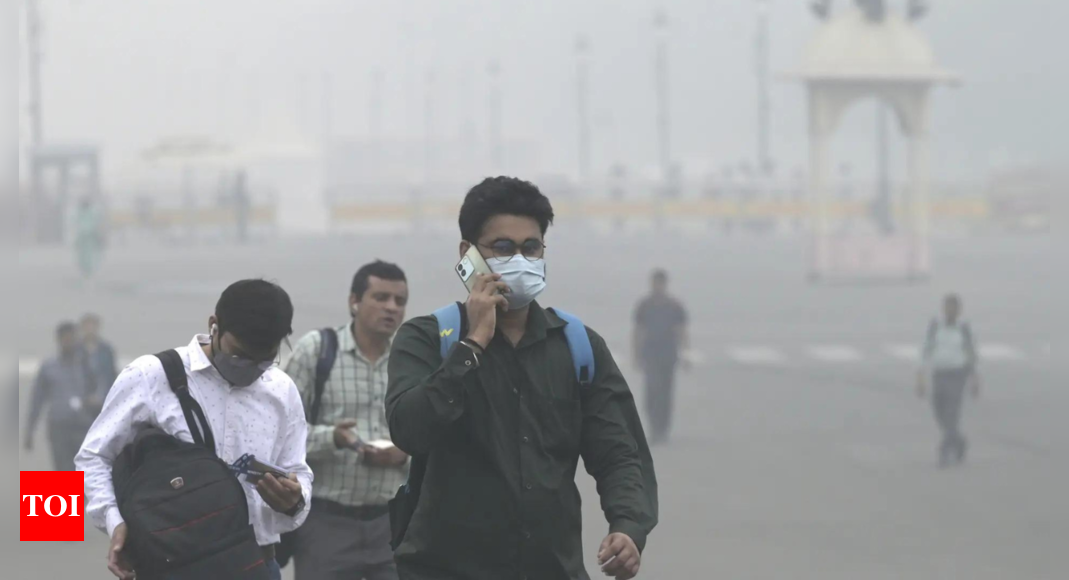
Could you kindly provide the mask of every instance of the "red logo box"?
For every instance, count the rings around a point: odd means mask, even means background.
[[[84,472],[31,472],[21,471],[20,476],[20,541],[84,541],[85,510],[84,491]]]

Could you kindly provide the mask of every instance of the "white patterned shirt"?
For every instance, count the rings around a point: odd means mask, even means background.
[[[333,368],[324,388],[318,420],[308,428],[307,460],[317,475],[312,497],[352,507],[385,505],[407,479],[408,466],[386,467],[366,465],[356,450],[339,450],[334,443],[334,425],[345,419],[355,419],[357,433],[363,442],[390,438],[385,411],[389,350],[372,364],[360,351],[349,324],[336,329],[338,337],[338,351]],[[295,382],[307,409],[311,410],[315,388],[315,372],[320,351],[321,338],[318,331],[312,331],[298,342],[291,357],[285,365],[285,369]]]
[[[313,475],[305,460],[306,423],[301,399],[291,379],[278,368],[271,368],[249,387],[233,387],[219,374],[201,348],[210,339],[205,335],[197,335],[188,346],[176,349],[185,364],[189,391],[202,408],[214,436],[217,456],[229,465],[247,453],[296,475],[302,487],[305,501],[310,501]],[[171,389],[160,361],[155,356],[143,356],[124,369],[107,396],[102,412],[93,425],[75,461],[78,470],[85,472],[86,513],[98,529],[106,530],[109,536],[123,520],[116,503],[112,479],[112,466],[115,459],[139,432],[147,428],[157,428],[188,443],[193,441],[178,399]],[[295,518],[276,512],[264,502],[254,488],[243,484],[253,526],[259,546],[278,544],[280,534],[297,529],[307,517],[308,509],[303,510]]]

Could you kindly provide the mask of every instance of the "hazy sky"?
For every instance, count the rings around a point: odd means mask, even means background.
[[[285,132],[323,133],[325,86],[329,77],[331,134],[337,137],[367,137],[372,69],[385,70],[383,133],[422,140],[427,70],[435,70],[433,134],[442,141],[457,139],[469,119],[482,143],[486,143],[486,65],[493,57],[501,61],[505,135],[539,143],[546,172],[576,173],[574,38],[582,31],[591,42],[591,89],[595,170],[600,174],[614,161],[652,170],[656,161],[652,15],[658,3],[647,0],[412,0],[391,2],[356,0],[40,0],[45,21],[45,129],[48,140],[90,142],[104,145],[109,178],[115,180],[139,150],[162,137],[177,134],[242,135]],[[933,11],[922,24],[942,65],[961,74],[966,84],[957,89],[940,89],[933,103],[933,171],[937,178],[982,180],[993,166],[1069,159],[1065,128],[1069,128],[1065,27],[1069,9],[1056,0],[932,0]],[[668,3],[672,29],[671,66],[674,156],[693,172],[755,157],[754,5],[752,0],[675,0]],[[773,89],[773,153],[785,171],[801,165],[806,157],[803,91],[798,86],[778,81]],[[772,0],[772,69],[790,70],[817,24],[803,0]],[[871,174],[873,111],[867,104],[851,111],[835,146],[839,159]],[[20,94],[25,98],[24,53],[20,67]]]

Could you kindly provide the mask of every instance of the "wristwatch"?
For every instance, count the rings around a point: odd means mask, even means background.
[[[294,506],[283,514],[289,517],[295,517],[299,514],[305,509],[306,505],[303,495]]]

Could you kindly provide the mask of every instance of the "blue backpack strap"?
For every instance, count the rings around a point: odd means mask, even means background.
[[[461,316],[460,303],[453,303],[434,312],[433,316],[437,319],[440,339],[440,352],[443,359],[444,359],[452,346],[462,338],[462,331],[463,322]]]
[[[571,353],[577,377],[581,385],[590,385],[595,377],[595,365],[593,349],[584,323],[577,317],[564,311],[554,308],[554,313],[566,323],[564,331]]]

